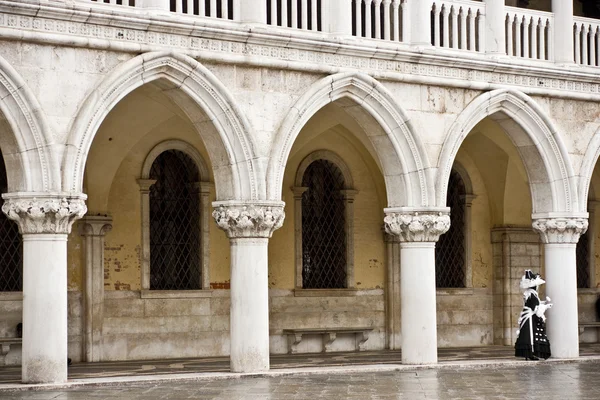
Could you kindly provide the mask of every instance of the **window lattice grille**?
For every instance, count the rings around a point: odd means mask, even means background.
[[[17,224],[7,218],[5,214],[0,211],[0,292],[22,291],[22,240],[18,230]],[[7,179],[4,161],[0,153],[0,193],[7,193]],[[0,196],[0,208],[4,202]]]
[[[324,160],[315,160],[306,170],[303,177],[302,186],[309,188],[302,196],[302,250],[303,262],[302,269],[303,287],[323,289],[328,288],[343,288],[347,287],[346,276],[346,237],[345,204],[340,191],[344,188],[344,179],[340,170],[331,162]]]
[[[589,237],[587,231],[585,234],[581,235],[576,247],[576,254],[577,276],[577,288],[590,288],[590,279],[589,256]]]
[[[201,289],[200,216],[200,204],[198,190],[194,184],[199,181],[197,168],[192,159],[182,152],[174,150],[168,150],[159,155],[151,167],[150,178],[157,180],[150,190],[150,288],[154,290],[190,290]]]
[[[436,246],[436,286],[440,288],[456,288],[465,287],[466,246],[465,229],[465,203],[464,199],[465,191],[465,185],[459,173],[452,169],[448,185],[447,204],[451,210],[450,216],[451,222],[450,228],[448,232],[441,236]]]

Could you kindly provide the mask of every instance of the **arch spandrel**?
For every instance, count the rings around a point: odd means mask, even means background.
[[[159,86],[187,115],[202,137],[209,153],[214,171],[217,200],[248,200],[264,198],[265,194],[260,160],[255,157],[255,148],[250,132],[249,124],[226,87],[207,69],[195,60],[182,54],[167,52],[154,52],[141,55],[122,64],[106,77],[87,99],[79,113],[68,138],[68,146],[63,161],[63,187],[65,191],[81,189],[86,160],[94,138],[101,124],[113,107],[127,95],[144,84],[161,82]],[[200,130],[208,121],[214,128]]]
[[[529,96],[513,90],[499,89],[482,95],[472,101],[458,117],[447,134],[439,157],[436,182],[436,204],[442,207],[445,203],[448,178],[456,155],[465,138],[479,122],[485,118],[490,117],[502,127],[519,151],[528,176],[534,214],[559,213],[569,213],[581,211],[578,201],[578,196],[573,184],[574,174],[568,153],[555,127],[539,106]]]
[[[352,108],[351,116],[364,128],[367,119],[375,121],[383,131],[383,135],[373,135],[367,128],[365,131],[378,156],[386,184],[389,207],[409,206],[416,207],[429,206],[433,199],[433,187],[428,176],[429,164],[423,145],[414,133],[408,117],[385,87],[370,76],[360,73],[340,73],[322,79],[309,88],[305,94],[296,102],[281,125],[272,150],[267,172],[267,199],[275,200],[281,197],[284,172],[291,149],[298,135],[305,125],[317,112],[328,104],[340,100],[342,108]]]

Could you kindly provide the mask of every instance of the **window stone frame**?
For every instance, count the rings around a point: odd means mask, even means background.
[[[295,296],[312,295],[318,292],[324,295],[336,295],[343,293],[350,296],[353,295],[356,288],[354,269],[354,204],[355,198],[358,192],[354,187],[354,182],[350,170],[347,165],[340,156],[333,152],[328,150],[318,150],[311,153],[302,160],[296,172],[294,185],[291,189],[294,195],[294,216],[295,226],[294,230],[295,242]],[[333,163],[341,172],[344,179],[344,188],[339,192],[344,201],[345,209],[346,257],[346,288],[334,289],[304,289],[302,275],[303,264],[302,251],[302,195],[308,188],[302,186],[302,182],[305,172],[312,163],[318,160],[324,160]]]
[[[209,169],[204,159],[195,147],[183,140],[167,140],[158,144],[149,152],[144,161],[140,177],[137,181],[140,189],[141,203],[141,226],[142,230],[141,251],[141,283],[142,295],[146,292],[172,292],[179,293],[183,291],[150,290],[150,189],[156,180],[150,179],[150,170],[155,160],[164,152],[170,150],[175,150],[183,152],[191,158],[197,167],[200,181],[194,184],[200,199],[200,250],[201,258],[200,262],[201,274],[200,290],[210,290],[210,219],[211,213],[210,194],[213,186],[209,181]],[[193,290],[184,292],[195,292]]]

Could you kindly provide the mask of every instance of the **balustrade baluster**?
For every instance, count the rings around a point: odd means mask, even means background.
[[[210,17],[217,17],[217,11],[216,0],[210,0]]]
[[[442,28],[443,32],[442,46],[445,47],[449,48],[450,46],[449,42],[450,34],[450,26],[449,28],[450,20],[449,16],[450,14],[450,8],[445,5],[444,4],[442,11],[442,18],[443,24]]]
[[[271,25],[276,26],[277,26],[277,0],[270,0],[270,15]]]
[[[469,50],[471,51],[475,51],[477,50],[476,45],[476,32],[475,28],[476,24],[476,16],[477,14],[475,10],[470,10],[470,12],[468,16],[469,24]]]
[[[288,27],[288,15],[287,0],[283,0],[281,3],[281,26],[286,27]]]
[[[228,0],[221,0],[221,4],[222,16],[223,19],[228,19],[229,17],[229,4]]]
[[[176,5],[175,9],[176,13],[181,13],[183,12],[182,1],[183,0],[176,0]],[[116,5],[116,0],[115,3]],[[112,1],[114,0],[110,0]]]
[[[575,63],[580,65],[581,61],[581,47],[580,42],[581,26],[577,23],[575,30],[575,59]]]
[[[383,39],[388,40],[390,40],[391,36],[390,27],[390,8],[391,0],[383,0],[383,19],[382,23],[383,27]]]
[[[554,35],[554,28],[553,23],[549,21],[548,25],[548,29],[547,36],[548,34],[548,39],[547,43],[548,43],[547,51],[548,55],[548,59],[549,61],[553,61],[555,60],[554,49],[552,42]]]
[[[440,25],[440,16],[442,15],[443,19],[442,9],[440,5],[436,3],[434,11],[434,46],[439,47],[441,46],[441,34],[442,36]],[[443,25],[446,25],[445,21]]]
[[[531,28],[531,58],[533,59],[537,59],[537,36],[538,38],[537,32],[539,21],[534,18],[532,21]]]
[[[372,17],[371,8],[372,0],[365,0],[365,37],[367,38],[371,38],[373,37],[372,32]]]
[[[291,0],[291,27],[294,28],[298,28],[298,5],[297,0]]]
[[[544,60],[546,60],[546,48],[545,50],[546,44],[545,36],[546,32],[546,24],[547,26],[546,20],[542,20],[540,25],[539,38],[539,59]]]
[[[507,55],[512,56],[514,55],[513,50],[513,20],[509,14],[506,20],[505,19],[506,31],[506,49]]]
[[[460,48],[464,50],[468,49],[467,48],[467,18],[468,10],[466,10],[463,6],[460,11]]]
[[[588,24],[584,24],[582,28],[582,41],[581,45],[582,51],[582,64],[584,65],[588,65],[588,32],[589,28]]]
[[[459,38],[458,35],[458,11],[456,6],[452,6],[451,9],[451,14],[452,36],[452,48],[454,49],[458,49]]]
[[[591,29],[590,33],[589,52],[589,64],[592,66],[596,66],[596,27],[592,26]]]
[[[362,0],[355,0],[355,28],[356,36],[358,37],[362,37]]]
[[[529,32],[530,22],[530,18],[526,17],[525,18],[523,24],[523,32],[522,36],[523,40],[523,57],[528,58],[530,57],[530,36]]]
[[[411,39],[411,35],[410,10],[410,5],[407,1],[401,2],[402,18],[402,36],[401,40],[406,43],[409,43]]]
[[[478,27],[479,25],[478,32],[479,32],[478,49],[479,52],[485,52],[486,50],[486,32],[485,28],[486,24],[486,18],[485,14],[479,14],[478,17]]]
[[[318,19],[317,4],[317,0],[311,0],[311,30],[316,31],[318,30]]]
[[[187,9],[186,13],[189,15],[193,15],[194,13],[194,7],[193,0],[187,0],[186,5],[187,5]]]
[[[400,0],[393,0],[391,5],[392,15],[393,20],[392,21],[392,40],[396,41],[400,41],[401,29],[399,25],[400,21],[399,13],[400,11]],[[403,17],[404,20],[404,14]]]
[[[199,15],[203,17],[207,16],[206,13],[206,9],[205,2],[204,0],[200,0],[198,1],[199,11]]]
[[[381,39],[381,0],[374,0],[375,26],[375,38],[380,39]]]
[[[301,29],[308,30],[308,0],[299,0],[301,4]]]
[[[523,56],[522,49],[521,34],[522,20],[518,15],[516,16],[515,17],[515,52],[517,57],[521,57]]]

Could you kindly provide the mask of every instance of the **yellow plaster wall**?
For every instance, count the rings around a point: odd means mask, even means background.
[[[274,233],[269,246],[269,288],[293,289],[295,285],[294,230],[295,225],[294,216],[294,198],[292,190],[297,170],[303,159],[311,153],[318,150],[330,150],[342,158],[350,169],[354,182],[354,189],[359,191],[355,199],[354,226],[354,266],[356,287],[360,289],[383,288],[385,276],[385,247],[382,230],[383,218],[383,210],[386,206],[385,183],[375,161],[357,136],[360,132],[354,133],[339,125],[334,126],[336,110],[325,110],[310,121],[295,142],[290,154],[284,176],[283,189],[283,199],[286,204],[286,220],[283,227]]]
[[[86,171],[85,188],[89,198],[88,202],[91,213],[105,213],[113,216],[113,229],[105,237],[105,290],[139,290],[141,285],[141,198],[137,180],[140,176],[143,163],[150,150],[162,141],[176,139],[186,141],[198,150],[211,170],[209,157],[199,135],[186,117],[172,104],[147,87],[134,92],[122,100],[108,116],[100,128],[90,150]],[[210,281],[220,287],[229,283],[229,243],[224,233],[217,228],[216,224],[210,222]],[[78,251],[76,242],[69,243],[69,253],[75,258]],[[143,110],[144,118],[139,118],[139,113]],[[214,189],[209,200],[214,201]],[[78,279],[75,273],[69,281]]]

